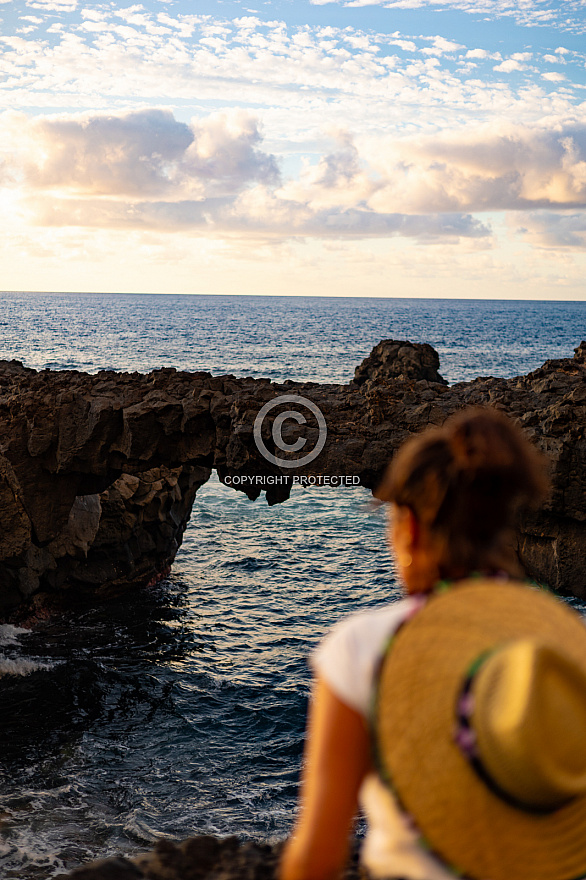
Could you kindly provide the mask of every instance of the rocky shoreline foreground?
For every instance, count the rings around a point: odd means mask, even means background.
[[[281,844],[274,845],[250,842],[242,843],[235,837],[220,839],[206,835],[188,839],[181,844],[164,841],[159,842],[151,853],[131,859],[119,857],[97,861],[81,867],[66,875],[59,875],[55,880],[141,880],[274,880],[281,849]],[[349,876],[346,880],[355,880]]]
[[[470,404],[492,405],[512,415],[551,461],[553,490],[545,508],[524,517],[518,529],[517,551],[529,574],[565,594],[586,598],[586,341],[576,349],[574,358],[550,361],[528,375],[509,379],[483,378],[448,386],[439,373],[439,356],[430,345],[388,340],[379,343],[346,385],[284,382],[160,369],[149,374],[104,372],[90,375],[75,371],[34,371],[15,361],[0,363],[0,620],[33,624],[70,603],[86,602],[157,582],[168,573],[180,545],[198,491],[215,468],[221,480],[255,499],[264,490],[269,504],[287,501],[293,475],[335,484],[340,476],[373,490],[394,450],[409,436]],[[258,450],[253,427],[262,407],[281,395],[299,395],[320,408],[327,426],[327,438],[321,454],[301,468],[272,463]],[[298,455],[277,450],[273,438],[283,406],[268,411],[261,432],[266,449],[292,461]],[[304,429],[308,450],[316,447],[320,428],[309,413]],[[286,423],[281,420],[282,435],[287,443]]]
[[[132,859],[118,857],[97,861],[76,869],[72,873],[59,875],[53,880],[275,880],[282,847],[282,843],[272,845],[267,843],[241,842],[235,837],[220,839],[206,835],[201,835],[177,844],[167,841],[160,841],[152,852]],[[354,841],[350,858],[341,880],[361,880],[358,865],[358,843]]]

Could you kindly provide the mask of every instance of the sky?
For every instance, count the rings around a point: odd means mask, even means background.
[[[201,0],[149,0],[133,4],[68,0],[0,0],[1,65],[0,150],[0,286],[3,290],[584,300],[586,293],[586,0]]]

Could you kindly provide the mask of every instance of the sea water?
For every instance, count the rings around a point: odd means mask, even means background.
[[[372,508],[364,488],[295,489],[289,502],[269,509],[262,496],[255,503],[212,478],[197,494],[191,520],[170,577],[156,587],[62,617],[34,632],[0,625],[0,876],[8,878],[45,878],[90,858],[144,849],[163,836],[179,838],[202,832],[274,839],[286,836],[294,814],[310,676],[307,658],[321,636],[336,620],[356,609],[399,599],[400,592],[385,541],[384,512]],[[451,383],[485,375],[510,376],[528,372],[549,358],[569,357],[586,333],[586,304],[568,303],[288,298],[9,294],[0,297],[0,358],[16,358],[33,368],[144,371],[159,367],[337,383],[351,380],[354,368],[382,337],[432,343],[441,355],[440,371]]]

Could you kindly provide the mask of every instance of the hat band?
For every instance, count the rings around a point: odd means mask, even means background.
[[[460,751],[466,759],[478,776],[489,790],[510,806],[532,814],[545,815],[553,813],[558,807],[550,807],[526,803],[520,800],[500,786],[492,776],[483,762],[477,744],[477,736],[472,723],[472,716],[474,708],[474,698],[472,690],[475,679],[480,669],[496,648],[483,653],[473,662],[466,676],[456,704],[456,714],[457,720],[454,731],[453,738]]]

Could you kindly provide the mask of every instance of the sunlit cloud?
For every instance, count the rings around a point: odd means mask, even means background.
[[[247,113],[215,114],[188,124],[177,121],[169,110],[151,109],[120,115],[28,119],[14,114],[5,114],[5,127],[13,143],[20,142],[20,153],[2,161],[4,180],[26,188],[31,208],[37,196],[36,223],[51,225],[105,225],[171,228],[190,226],[216,231],[237,229],[282,235],[487,235],[489,229],[470,215],[475,212],[544,208],[586,207],[586,126],[568,126],[557,131],[508,126],[499,132],[480,128],[427,138],[361,138],[360,149],[349,132],[338,132],[336,148],[313,163],[305,161],[297,176],[282,180],[275,157],[264,151],[257,121]]]
[[[150,109],[117,116],[80,116],[32,119],[16,114],[4,115],[6,137],[21,148],[2,161],[4,183],[17,185],[27,193],[24,203],[32,222],[40,226],[120,227],[170,230],[184,228],[200,229],[212,234],[234,232],[285,237],[296,236],[336,236],[477,237],[491,234],[487,226],[477,219],[452,209],[446,217],[432,211],[376,210],[368,199],[382,187],[362,168],[358,151],[347,134],[339,134],[339,149],[322,157],[315,166],[306,165],[297,179],[282,183],[275,158],[261,149],[257,120],[240,110],[193,121],[190,125],[177,121],[169,110]]]
[[[292,272],[287,283],[312,277],[320,293],[330,277],[348,293],[366,272],[377,291],[385,291],[377,275],[397,271],[409,291],[409,278],[442,279],[451,295],[450,271],[488,291],[486,279],[502,279],[504,291],[526,283],[545,293],[549,285],[583,292],[586,191],[586,75],[578,35],[586,31],[582,0],[360,0],[314,0],[310,24],[298,3],[293,22],[288,4],[265,3],[259,10],[228,16],[228,5],[212,0],[203,9],[179,0],[171,6],[157,0],[126,4],[80,3],[76,0],[32,0],[5,17],[0,44],[0,156],[3,214],[2,266],[13,265],[15,279],[26,265],[101,266],[100,248],[114,264],[129,263],[132,247],[153,269],[152,283],[168,277],[184,290],[204,259],[209,262],[208,288],[220,292],[230,259],[257,280]],[[39,276],[55,287],[67,269]],[[117,279],[115,268],[97,273],[102,279]]]
[[[33,189],[57,189],[93,195],[154,196],[176,193],[178,198],[188,195],[200,196],[239,191],[244,185],[253,181],[275,182],[279,176],[276,159],[257,148],[261,138],[256,120],[244,111],[213,114],[204,120],[196,120],[190,125],[177,121],[169,110],[148,109],[120,115],[101,115],[30,119],[7,113],[5,119],[13,141],[25,146],[25,154],[16,160],[12,176],[23,180],[25,185]],[[4,167],[7,174],[10,168],[10,160],[5,160]]]
[[[379,186],[369,201],[375,210],[389,210],[391,205],[397,210],[418,212],[424,209],[440,211],[477,211],[530,209],[536,207],[586,207],[586,125],[560,127],[557,131],[527,128],[520,126],[502,126],[500,132],[493,126],[430,137],[387,141],[386,145],[369,143],[364,152],[378,175]]]

